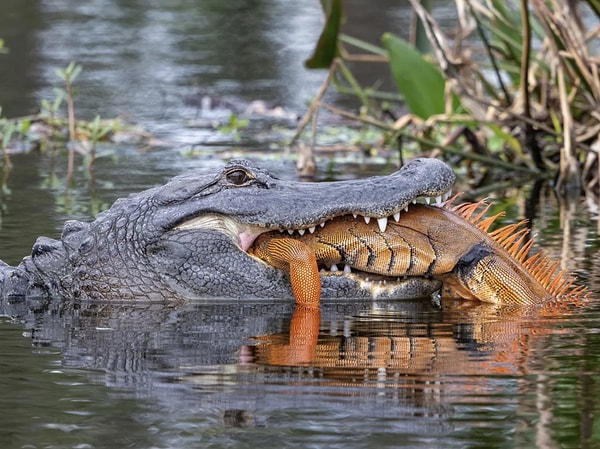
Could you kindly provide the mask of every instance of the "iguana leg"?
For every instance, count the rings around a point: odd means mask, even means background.
[[[285,364],[294,364],[294,365],[311,363],[315,360],[317,343],[320,329],[320,309],[298,305],[295,310],[291,320],[289,346],[282,353],[287,359]]]
[[[256,256],[275,267],[290,272],[292,290],[297,304],[307,306],[318,307],[320,302],[321,286],[319,272],[316,257],[312,249],[301,241],[290,238],[274,238],[270,236],[263,238],[259,236],[254,245],[252,253]]]
[[[317,348],[320,326],[320,316],[321,312],[318,307],[297,305],[291,319],[289,335],[281,334],[262,335],[255,337],[259,344],[255,346],[254,361],[261,364],[287,366],[301,366],[313,363],[316,357]]]

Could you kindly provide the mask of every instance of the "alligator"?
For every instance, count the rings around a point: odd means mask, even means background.
[[[546,258],[524,259],[532,244],[524,244],[525,234],[512,228],[489,238],[486,231],[493,219],[484,219],[482,213],[471,219],[474,209],[468,206],[457,212],[446,208],[414,205],[419,198],[435,198],[439,207],[448,199],[456,176],[444,162],[434,159],[415,159],[391,175],[336,182],[310,183],[279,179],[245,159],[230,162],[216,172],[202,170],[180,175],[164,185],[119,200],[89,223],[71,220],[65,223],[60,240],[40,236],[30,252],[17,267],[0,265],[0,292],[3,297],[68,298],[88,300],[167,300],[191,298],[295,298],[298,304],[318,306],[320,298],[404,298],[429,297],[447,283],[458,295],[490,302],[523,303],[542,302],[550,296],[583,296],[584,288],[571,288],[573,278],[547,262]],[[331,270],[334,259],[327,259],[328,272],[320,273],[314,242],[333,236],[339,261],[354,265],[354,270]],[[373,270],[372,261],[382,260],[392,241],[396,240],[406,262],[395,264],[388,260],[379,271]],[[346,260],[356,242],[377,235],[384,244],[375,250],[368,245],[356,250],[356,262]],[[262,251],[264,242],[285,242]],[[281,252],[285,255],[271,259],[267,256]],[[480,287],[482,275],[485,279],[485,288]],[[313,238],[313,245],[301,241]],[[294,238],[281,238],[281,232]]]
[[[43,237],[38,238],[28,256],[15,268],[0,262],[0,295],[5,298],[66,298],[86,300],[176,300],[188,298],[293,298],[288,273],[269,265],[247,253],[260,234],[275,230],[313,230],[332,218],[355,214],[381,220],[396,214],[420,197],[446,197],[455,182],[455,173],[444,163],[435,159],[420,158],[412,161],[394,173],[360,180],[314,183],[279,179],[249,161],[241,160],[231,161],[218,170],[197,170],[176,177],[166,184],[120,199],[89,223],[72,220],[65,222],[60,240]],[[366,280],[360,273],[321,275],[321,297],[326,298],[390,298],[427,297],[440,288],[439,280],[413,277],[383,284]]]

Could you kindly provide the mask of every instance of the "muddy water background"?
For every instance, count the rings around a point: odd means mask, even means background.
[[[179,306],[60,304],[35,312],[16,304],[3,304],[0,322],[0,442],[1,448],[368,447],[597,447],[600,443],[600,347],[597,299],[600,292],[595,209],[576,199],[562,207],[548,189],[533,195],[533,186],[524,186],[497,200],[511,220],[531,215],[540,246],[562,260],[592,288],[592,306],[575,314],[526,319],[482,306],[412,302],[324,304],[315,362],[299,368],[288,359],[291,321],[297,317],[292,305],[255,302],[197,302]],[[53,72],[74,60],[85,67],[77,83],[76,111],[83,117],[124,115],[170,144],[148,152],[126,144],[101,149],[110,155],[97,160],[95,192],[89,189],[83,172],[78,173],[76,186],[69,196],[63,195],[64,155],[16,154],[7,192],[0,199],[0,258],[13,264],[28,253],[37,235],[58,236],[65,218],[88,219],[118,197],[153,186],[188,168],[218,166],[223,159],[240,152],[263,161],[283,176],[294,177],[292,164],[279,160],[278,133],[269,121],[257,121],[239,142],[211,128],[189,125],[198,121],[198,109],[188,100],[199,92],[230,98],[239,106],[260,98],[301,113],[325,75],[301,67],[318,34],[322,16],[317,3],[221,1],[184,2],[29,2],[0,0],[0,32],[12,54],[0,57],[0,103],[6,116],[19,116],[34,111],[42,98],[52,98],[52,87],[59,81]],[[353,35],[377,37],[374,30],[407,32],[408,10],[401,2],[379,1],[375,9],[369,2],[347,1],[349,21]],[[381,159],[360,159],[319,174],[341,178],[391,170]],[[227,109],[199,115],[210,120],[228,118]],[[387,83],[385,74],[363,72],[362,77]],[[347,100],[330,93],[330,101],[345,105]],[[446,14],[446,7],[440,2],[435,13]]]

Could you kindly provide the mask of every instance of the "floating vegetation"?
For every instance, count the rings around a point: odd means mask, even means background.
[[[57,76],[63,80],[64,87],[56,87],[52,90],[56,96],[52,99],[43,99],[40,103],[40,110],[37,114],[15,118],[2,117],[0,108],[0,150],[2,154],[1,166],[2,164],[5,180],[12,167],[10,155],[30,151],[53,152],[65,148],[68,152],[68,164],[65,184],[69,187],[72,180],[76,154],[80,155],[87,170],[89,179],[93,180],[93,168],[96,157],[100,155],[97,151],[97,146],[101,143],[116,143],[124,141],[142,146],[155,144],[154,138],[150,133],[125,123],[121,118],[103,119],[98,115],[91,121],[77,119],[76,115],[74,82],[82,69],[80,65],[71,62],[64,70],[57,70]],[[65,106],[67,111],[66,118],[60,113]],[[105,152],[101,155],[110,155],[110,152]]]

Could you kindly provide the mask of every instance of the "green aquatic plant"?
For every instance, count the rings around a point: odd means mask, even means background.
[[[219,131],[225,134],[229,134],[233,136],[234,140],[239,141],[241,138],[241,131],[246,128],[247,128],[249,124],[249,120],[245,118],[241,118],[235,114],[230,114],[229,118],[226,124],[223,125],[218,128]]]
[[[16,124],[10,121],[5,118],[1,117],[1,107],[0,109],[0,149],[2,150],[3,162],[5,170],[9,171],[12,165],[8,151],[8,145],[11,140],[16,128]]]
[[[65,82],[64,94],[67,104],[68,122],[69,138],[72,143],[69,147],[68,167],[67,176],[67,186],[70,182],[73,174],[74,156],[76,141],[78,140],[76,130],[74,100],[75,90],[73,85],[75,80],[81,72],[82,66],[72,62],[63,70],[57,69],[56,74]]]
[[[94,177],[94,164],[97,157],[110,156],[114,153],[110,148],[98,153],[98,145],[104,142],[110,143],[122,136],[135,141],[140,145],[147,145],[153,137],[144,131],[126,124],[119,118],[106,120],[97,115],[93,120],[78,120],[75,113],[75,101],[77,92],[75,81],[83,70],[81,65],[71,62],[65,69],[57,70],[55,75],[62,80],[62,85],[53,87],[54,98],[41,99],[39,113],[28,116],[15,118],[0,118],[0,153],[5,168],[12,166],[9,155],[11,151],[21,152],[36,149],[43,151],[50,151],[53,158],[56,151],[67,150],[68,155],[65,185],[70,188],[73,181],[76,154],[82,157],[87,179],[93,189]],[[243,123],[236,123],[238,129],[242,128]],[[66,107],[66,118],[64,111]]]

